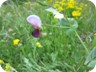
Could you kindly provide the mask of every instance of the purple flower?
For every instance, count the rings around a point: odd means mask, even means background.
[[[36,28],[40,28],[42,24],[41,21],[41,19],[36,15],[31,15],[27,17],[27,21],[33,25],[35,29]]]
[[[32,36],[36,37],[36,38],[40,36],[41,35],[41,31],[38,29],[34,29],[36,30],[32,31]]]
[[[32,24],[35,29],[32,31],[32,36],[36,37],[37,39],[41,34],[41,30],[40,30],[42,23],[41,24],[41,19],[36,15],[31,15],[27,17],[27,21]]]

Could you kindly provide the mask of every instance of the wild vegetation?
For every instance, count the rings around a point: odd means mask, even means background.
[[[7,2],[0,7],[0,63],[3,69],[7,72],[14,72],[12,71],[19,72],[87,72],[93,68],[96,64],[96,15],[96,9],[93,3],[87,0],[38,0],[34,1],[30,0],[23,1],[16,0],[15,2],[14,0],[12,1]],[[35,15],[39,18],[40,18],[42,25],[39,26],[41,27],[37,27],[33,25],[33,21],[32,23],[26,19],[31,15]],[[37,38],[36,35],[39,33],[40,34]],[[38,24],[37,20],[35,20],[37,24]]]

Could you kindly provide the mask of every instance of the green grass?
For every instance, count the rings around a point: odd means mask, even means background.
[[[9,63],[13,67],[19,72],[88,72],[88,71],[90,68],[85,65],[84,64],[86,56],[86,52],[84,49],[84,48],[75,34],[75,33],[68,35],[65,34],[63,29],[56,27],[46,26],[46,24],[53,25],[57,23],[54,20],[48,16],[50,15],[44,9],[48,7],[42,6],[36,3],[28,4],[16,5],[12,2],[9,4],[3,5],[1,9],[0,7],[0,59],[4,60],[4,62]],[[95,32],[96,26],[96,10],[89,2],[88,5],[84,10],[82,16],[78,21],[79,23],[79,27],[77,30],[77,31],[80,35],[82,39],[88,48],[89,51],[92,50],[92,43],[89,38],[90,37],[93,41],[93,33]],[[43,24],[42,31],[42,33],[46,32],[47,34],[47,36],[43,36],[43,34],[40,38],[36,38],[32,37],[31,32],[33,29],[33,28],[26,20],[27,16],[32,15],[30,14],[35,14],[39,16],[40,16],[41,19]],[[21,46],[14,46],[13,44],[13,40],[17,38],[20,39]],[[39,42],[40,42],[43,47],[42,48],[38,48],[36,45],[37,40]],[[86,0],[85,2],[87,2]]]

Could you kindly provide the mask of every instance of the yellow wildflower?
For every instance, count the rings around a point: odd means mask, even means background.
[[[43,46],[38,42],[36,43],[37,47],[41,48]]]
[[[10,66],[7,62],[6,64],[5,69],[6,72],[10,72]]]
[[[13,39],[13,45],[18,45],[20,41],[19,39],[15,39],[14,41]]]
[[[65,2],[67,0],[63,0],[60,2]]]
[[[63,7],[59,6],[58,9],[59,11],[63,11],[65,9]]]
[[[4,61],[2,60],[0,60],[0,64],[4,64]]]
[[[77,11],[73,11],[72,14],[72,16],[77,17],[81,16],[81,12]]]
[[[76,4],[76,1],[72,0],[68,0],[67,8],[75,8]]]
[[[61,6],[65,6],[67,4],[65,2],[61,1],[60,4]]]
[[[48,3],[52,3],[52,0],[47,0]]]
[[[59,4],[59,1],[54,2],[57,4]]]
[[[59,3],[58,5],[57,3],[52,6],[55,8],[59,7]]]

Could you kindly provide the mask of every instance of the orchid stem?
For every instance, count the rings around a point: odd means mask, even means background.
[[[35,60],[36,54],[36,47],[35,47],[33,52],[34,58]]]
[[[86,46],[77,32],[78,31],[75,31],[76,35],[80,41],[86,51],[87,55],[89,52]]]

